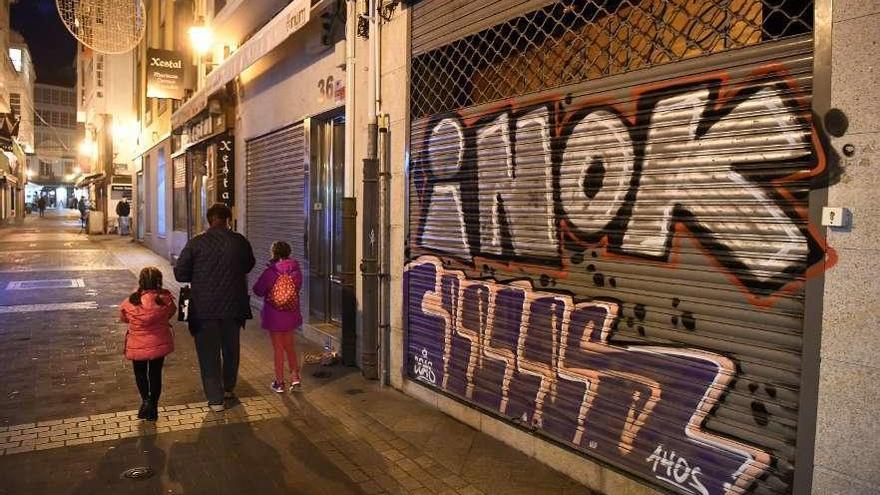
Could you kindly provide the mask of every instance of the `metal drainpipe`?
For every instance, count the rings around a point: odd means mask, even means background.
[[[345,175],[344,196],[351,199],[355,196],[353,179],[354,175],[354,152],[355,130],[355,105],[356,65],[355,42],[357,38],[357,0],[346,0],[346,61],[345,116],[346,120],[345,139]]]
[[[363,230],[361,267],[363,283],[362,291],[363,345],[362,373],[367,379],[376,379],[380,377],[378,356],[380,348],[378,322],[379,304],[378,298],[379,280],[379,227],[377,206],[379,206],[378,175],[378,125],[377,121],[378,93],[378,29],[377,0],[369,0],[368,9],[370,30],[369,39],[371,49],[370,64],[371,76],[368,80],[368,129],[367,156],[363,161]]]
[[[356,59],[355,46],[357,38],[357,0],[346,0],[346,20],[345,61],[346,80],[345,97],[345,140],[344,157],[345,177],[343,207],[343,238],[347,240],[344,244],[344,276],[342,303],[343,309],[342,320],[342,359],[345,366],[357,366],[357,313],[356,274],[356,243],[347,241],[356,239],[357,205],[354,181],[355,112]]]
[[[383,387],[388,384],[390,376],[390,250],[390,135],[388,127],[387,118],[383,118],[382,125],[379,130],[381,146],[380,165],[380,205],[381,209],[380,244],[380,257],[379,324],[380,346],[381,353],[380,358],[380,383]]]

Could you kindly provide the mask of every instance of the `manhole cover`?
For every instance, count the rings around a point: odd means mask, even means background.
[[[122,477],[137,480],[150,478],[154,475],[154,471],[149,467],[137,467],[126,470],[122,473]]]

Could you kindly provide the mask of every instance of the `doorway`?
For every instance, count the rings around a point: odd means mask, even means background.
[[[341,115],[330,118],[313,120],[311,130],[311,152],[309,246],[310,274],[309,287],[310,316],[313,323],[329,323],[340,324],[342,320],[342,294],[345,262],[344,258],[343,215],[342,209],[345,179],[344,154],[345,121]]]

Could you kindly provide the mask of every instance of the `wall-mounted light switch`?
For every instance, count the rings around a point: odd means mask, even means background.
[[[839,227],[844,227],[848,222],[848,213],[845,208],[837,207],[823,207],[822,214],[822,226]]]

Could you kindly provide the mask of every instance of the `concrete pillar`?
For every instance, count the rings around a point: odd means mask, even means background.
[[[831,91],[830,106],[842,111],[847,116],[848,126],[842,137],[832,139],[832,147],[840,155],[843,172],[839,180],[831,185],[828,192],[828,206],[848,208],[853,214],[850,227],[828,229],[828,243],[839,253],[839,262],[825,274],[816,436],[812,490],[813,494],[880,494],[880,424],[874,415],[880,399],[880,360],[876,357],[880,344],[880,306],[876,303],[880,292],[880,279],[877,275],[877,261],[880,257],[880,203],[877,192],[880,188],[880,89],[880,1],[834,0],[832,15]],[[845,145],[852,145],[855,151],[848,157],[844,152]]]

